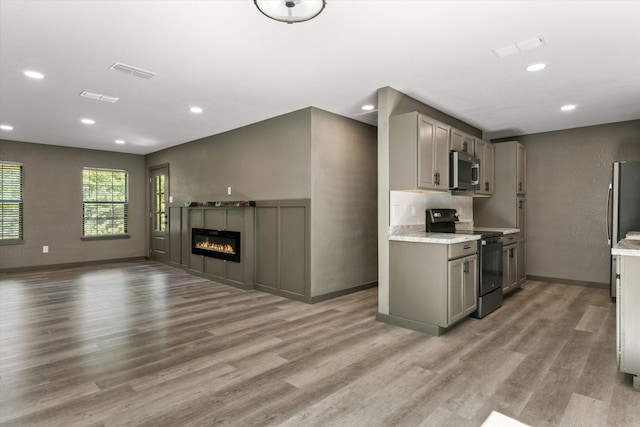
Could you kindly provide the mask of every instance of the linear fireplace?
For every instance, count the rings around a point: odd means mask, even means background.
[[[192,253],[235,262],[240,262],[240,232],[223,230],[219,230],[192,228]]]

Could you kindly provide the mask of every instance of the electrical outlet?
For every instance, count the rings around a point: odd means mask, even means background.
[[[230,195],[232,194],[232,191],[231,186],[228,186],[227,189],[227,194]]]
[[[169,196],[169,203],[173,203],[173,196]]]
[[[42,247],[42,252],[44,253],[48,253],[49,251],[49,247],[46,245]]]
[[[416,210],[415,206],[412,205],[411,208],[411,216],[414,217],[416,216]]]

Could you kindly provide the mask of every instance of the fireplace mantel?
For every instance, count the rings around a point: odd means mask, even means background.
[[[184,206],[187,207],[256,207],[256,201],[207,201],[205,202],[185,202]]]

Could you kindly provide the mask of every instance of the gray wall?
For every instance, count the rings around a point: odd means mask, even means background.
[[[481,131],[457,119],[416,100],[390,87],[385,87],[378,90],[378,249],[379,253],[378,260],[378,311],[382,314],[389,314],[389,244],[388,237],[390,221],[389,212],[389,202],[390,198],[389,185],[389,118],[393,115],[414,111],[420,112],[475,136],[481,137]]]
[[[312,114],[311,181],[311,295],[315,296],[377,281],[377,143],[375,127],[313,108]]]
[[[170,148],[146,156],[147,167],[169,163],[170,193],[177,207],[185,201],[301,199],[310,197],[311,112],[308,108],[251,125]],[[232,196],[227,195],[227,186],[232,186]]]
[[[146,157],[146,168],[163,164],[169,164],[170,194],[173,198],[173,206],[180,206],[186,201],[247,200],[266,201],[270,200],[311,199],[311,297],[376,282],[376,132],[375,127],[310,107],[305,109],[151,154]],[[232,196],[227,195],[227,186],[232,186]]]
[[[609,249],[607,242],[605,217],[608,186],[611,181],[612,162],[622,160],[640,160],[640,120],[505,138],[497,141],[518,140],[527,148],[526,172],[527,176],[526,212],[527,222],[527,275],[600,283],[609,283]]]
[[[24,244],[0,245],[0,269],[84,262],[145,256],[146,236],[145,214],[146,196],[144,157],[137,155],[0,140],[0,160],[24,163]],[[82,167],[123,169],[129,171],[129,232],[131,237],[127,239],[82,241]],[[49,254],[42,254],[43,245],[49,245]]]

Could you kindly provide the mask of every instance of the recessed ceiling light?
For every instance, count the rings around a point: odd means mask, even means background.
[[[565,105],[561,107],[561,110],[564,111],[571,111],[575,109],[576,107],[577,106],[572,104],[570,105]]]
[[[90,125],[95,124],[95,121],[91,119],[87,118],[85,118],[81,119],[81,121],[82,123]]]
[[[362,110],[366,111],[370,111],[375,109],[375,106],[373,105],[363,105],[362,108]]]
[[[4,125],[0,125],[0,129],[7,131],[10,131],[14,129],[12,126],[3,124]]]
[[[200,107],[193,106],[195,107],[191,107],[190,110],[193,113],[202,113],[203,111],[204,110]]]
[[[41,73],[36,71],[30,70],[26,70],[25,72],[24,70],[24,75],[31,78],[36,79],[43,79],[45,76]]]
[[[532,72],[541,70],[545,68],[546,68],[546,64],[542,63],[536,63],[538,64],[533,64],[528,66],[526,69],[528,71]]]
[[[125,141],[120,139],[118,139],[114,141],[116,142],[114,143],[119,144],[125,144]]]

